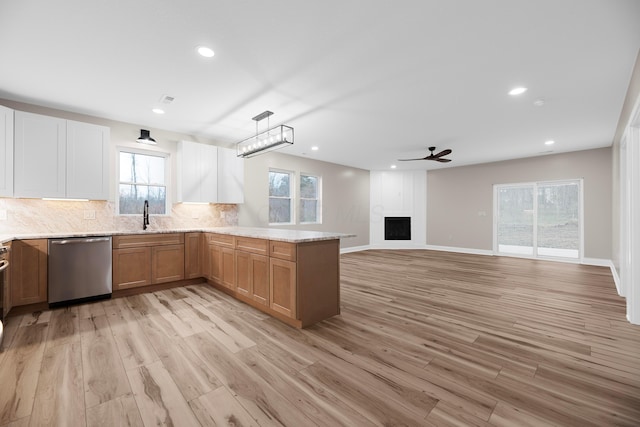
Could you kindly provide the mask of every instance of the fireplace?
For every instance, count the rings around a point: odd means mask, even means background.
[[[411,240],[411,217],[385,217],[385,240]]]

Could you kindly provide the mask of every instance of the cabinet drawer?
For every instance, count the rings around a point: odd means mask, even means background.
[[[277,258],[292,261],[296,261],[296,244],[287,242],[277,241],[269,241],[269,255],[274,258]]]
[[[143,247],[150,246],[169,245],[184,244],[184,233],[157,233],[155,234],[143,234],[129,235],[113,236],[112,245],[114,249],[128,248],[133,247]]]
[[[217,244],[215,245],[234,247],[235,245],[235,236],[231,235],[223,234],[212,233],[208,233],[206,236],[207,242],[211,244]]]
[[[259,254],[262,255],[269,255],[269,240],[244,237],[236,237],[236,249],[241,251]]]

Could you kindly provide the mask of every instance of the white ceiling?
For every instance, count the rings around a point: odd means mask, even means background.
[[[640,43],[640,0],[327,0],[321,1],[279,0],[138,0],[134,1],[40,0],[0,0],[0,97],[132,123],[152,130],[163,129],[209,138],[228,146],[255,133],[252,117],[266,110],[272,110],[271,125],[282,123],[295,127],[296,143],[281,152],[372,170],[384,170],[397,163],[399,169],[428,169],[540,155],[544,151],[564,152],[611,145]],[[430,145],[453,150],[451,163],[396,161],[400,158],[424,157]],[[176,97],[161,117],[151,112],[163,94]],[[210,60],[196,55],[195,47],[207,44],[217,53]],[[525,94],[513,98],[506,93],[517,84],[530,88]],[[542,143],[550,138],[557,142],[551,149]],[[542,108],[532,105],[537,98],[546,100]]]

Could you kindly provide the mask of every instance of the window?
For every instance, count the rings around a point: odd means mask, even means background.
[[[293,205],[292,200],[293,172],[269,170],[269,224],[289,224],[293,223]]]
[[[300,179],[300,219],[300,223],[321,223],[320,194],[320,178],[316,176],[301,174]]]
[[[508,185],[498,185],[495,189],[496,219],[495,236],[495,248],[497,252],[535,256],[569,258],[580,259],[582,236],[582,223],[581,180]]]
[[[121,149],[119,153],[118,214],[123,215],[142,214],[145,199],[149,201],[149,214],[167,214],[167,190],[166,186],[167,178],[167,155],[163,153],[147,152],[131,149]]]

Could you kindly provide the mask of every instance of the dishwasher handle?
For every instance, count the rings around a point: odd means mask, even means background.
[[[75,239],[55,240],[51,240],[50,242],[51,244],[60,245],[72,244],[91,243],[102,242],[109,241],[109,237],[99,237],[97,238],[89,238]]]
[[[0,260],[0,273],[6,269],[9,265],[9,261],[7,260]]]

